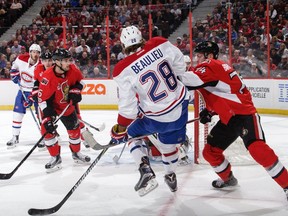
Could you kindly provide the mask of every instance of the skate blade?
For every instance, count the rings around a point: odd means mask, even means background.
[[[218,188],[213,186],[212,185],[213,189],[223,191],[232,191],[236,190],[239,186],[238,184],[233,186],[231,185],[232,186],[227,186],[220,188]]]
[[[90,164],[90,161],[88,162],[85,161],[85,162],[81,160],[75,159],[77,160],[73,159],[75,164],[80,165],[86,165]]]
[[[157,188],[158,184],[158,183],[154,177],[152,180],[151,178],[151,180],[147,182],[147,186],[144,188],[139,189],[138,191],[138,195],[141,197],[146,195],[150,192],[156,188]]]
[[[18,145],[15,144],[13,145],[7,146],[8,151],[9,149],[13,149]]]
[[[61,164],[56,165],[55,167],[48,169],[46,169],[46,173],[52,173],[57,171],[61,169],[62,169],[62,168]]]

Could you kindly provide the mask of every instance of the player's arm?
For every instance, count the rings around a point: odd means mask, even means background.
[[[19,61],[17,57],[15,61],[14,61],[10,71],[10,76],[12,81],[16,84],[18,84],[20,81],[20,76],[19,65]]]
[[[187,90],[194,90],[210,86],[212,87],[216,86],[219,81],[218,79],[211,74],[212,73],[209,67],[204,66],[206,65],[201,66],[200,64],[195,70],[195,72],[191,72],[187,73],[187,72],[178,76],[178,77],[183,84],[189,89]]]

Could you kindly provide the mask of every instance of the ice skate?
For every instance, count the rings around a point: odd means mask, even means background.
[[[143,196],[155,189],[158,185],[158,184],[155,178],[156,176],[153,170],[151,169],[148,157],[144,156],[146,157],[142,157],[142,162],[140,165],[139,170],[140,174],[140,178],[138,182],[134,187],[135,191],[138,191],[139,196]]]
[[[284,189],[284,191],[286,195],[287,200],[288,202],[288,189]]]
[[[177,180],[176,175],[173,171],[173,173],[167,174],[164,176],[164,180],[165,182],[168,186],[171,191],[172,192],[173,192],[177,191],[178,187],[177,186]]]
[[[48,173],[54,172],[62,168],[61,164],[62,162],[61,156],[59,155],[55,156],[52,156],[49,162],[45,165],[46,171]]]
[[[7,142],[7,148],[10,149],[16,147],[16,144],[20,143],[19,142],[19,135],[13,135],[12,139]]]
[[[237,185],[238,183],[238,181],[234,176],[232,172],[231,173],[228,180],[224,182],[222,179],[218,179],[213,181],[212,184],[213,187],[216,188],[222,188],[229,187],[233,186],[232,187]]]
[[[84,164],[90,162],[91,158],[89,156],[85,155],[81,154],[83,153],[77,152],[78,153],[74,152],[72,153],[72,157],[75,163],[82,164]]]

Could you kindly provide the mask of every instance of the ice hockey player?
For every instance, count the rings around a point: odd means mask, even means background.
[[[245,146],[256,162],[263,166],[268,173],[284,191],[288,200],[288,175],[287,170],[279,160],[277,155],[274,152],[266,143],[264,132],[261,125],[260,118],[252,101],[252,97],[246,86],[242,81],[237,72],[225,62],[218,60],[219,48],[217,44],[211,41],[205,41],[198,44],[195,48],[195,52],[199,61],[194,73],[186,73],[180,78],[189,89],[198,89],[204,98],[207,108],[200,112],[200,122],[204,124],[211,121],[212,115],[218,114],[220,119],[212,129],[208,135],[206,144],[203,150],[203,156],[209,163],[220,178],[212,182],[213,188],[222,188],[235,186],[239,183],[232,172],[231,165],[223,153],[227,147],[231,144],[240,136]]]
[[[16,146],[19,142],[19,137],[23,118],[26,113],[26,109],[29,105],[26,100],[30,95],[33,88],[34,82],[34,71],[35,67],[39,64],[39,57],[41,54],[41,47],[37,44],[32,44],[29,48],[29,53],[19,55],[13,63],[12,67],[10,71],[10,75],[12,80],[15,84],[19,85],[19,89],[17,94],[15,100],[13,111],[12,134],[13,135],[12,139],[7,142],[7,148],[12,148]],[[37,103],[34,103],[35,110],[37,111]],[[26,99],[24,98],[23,94],[25,95]]]
[[[53,65],[52,55],[53,54],[48,51],[44,52],[43,52],[40,57],[41,61],[42,64],[37,65],[34,72],[34,78],[35,80],[33,89],[31,95],[27,98],[29,99],[31,103],[35,101],[37,101],[38,97],[39,85],[42,78],[42,76],[45,70],[46,70]],[[75,104],[76,111],[78,118],[78,119],[82,119],[80,113],[80,109],[78,104],[79,103]],[[79,121],[80,127],[81,135],[84,130],[86,130],[84,123],[80,122]],[[88,148],[90,147],[85,141],[82,135],[81,136],[81,140],[85,147]],[[59,135],[56,130],[56,133],[59,139]],[[38,147],[42,147],[43,146],[41,145]],[[44,146],[43,147],[45,147],[45,144],[43,143]],[[42,119],[41,115],[40,118]]]
[[[82,98],[81,93],[83,86],[81,82],[83,78],[81,71],[73,64],[71,62],[71,54],[66,50],[62,48],[58,48],[53,54],[54,65],[46,70],[42,77],[39,88],[38,99],[39,105],[43,115],[41,130],[43,135],[47,132],[48,134],[44,137],[45,144],[51,156],[51,160],[45,165],[48,173],[60,169],[62,160],[60,154],[60,146],[55,131],[56,127],[53,122],[56,116],[60,114],[68,105],[72,103],[60,119],[67,131],[69,138],[69,145],[72,155],[73,160],[77,163],[87,163],[90,161],[90,157],[80,153],[80,129],[78,120],[74,105],[80,102]]]
[[[119,102],[118,106],[119,110],[117,124],[112,127],[111,132],[112,143],[121,143],[127,141],[127,137],[135,137],[157,133],[159,144],[158,148],[162,155],[162,159],[165,172],[164,181],[172,192],[177,191],[177,179],[175,173],[178,161],[179,154],[177,146],[185,140],[186,132],[186,124],[188,116],[188,95],[185,86],[177,79],[177,75],[185,72],[185,63],[181,51],[166,39],[161,37],[155,37],[146,42],[143,40],[142,35],[138,28],[134,26],[129,26],[122,29],[120,40],[127,56],[115,66],[113,73],[113,79],[117,82],[119,89]],[[142,140],[137,140],[129,143],[130,151],[135,161],[137,166],[139,166],[140,178],[134,188],[140,196],[144,196],[151,191],[156,188],[158,184],[155,178],[155,174],[150,165],[146,143]],[[140,110],[140,116],[137,114]]]

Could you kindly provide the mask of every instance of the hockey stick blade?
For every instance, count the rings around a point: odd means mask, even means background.
[[[113,147],[119,145],[119,144],[114,143],[110,141],[108,144],[105,144],[103,145],[97,142],[93,137],[89,137],[90,139],[90,144],[88,141],[88,143],[92,149],[97,151],[98,150],[104,150],[102,149]],[[128,139],[126,142],[129,142],[140,139],[147,137],[149,135],[143,135],[145,136],[141,136]],[[186,124],[192,123],[196,121],[200,120],[200,117],[190,120],[188,120]],[[85,134],[81,134],[84,136],[85,140],[86,140],[85,136],[83,135]]]
[[[117,164],[118,164],[119,158],[116,154],[113,158],[113,161]]]
[[[94,167],[99,161],[108,149],[108,148],[104,149],[103,149],[93,162],[88,168],[85,172],[75,184],[66,195],[62,200],[62,201],[55,206],[50,208],[44,209],[40,209],[32,208],[28,210],[28,214],[31,215],[47,215],[52,214],[58,211],[62,206],[74,192]]]
[[[98,127],[96,127],[83,120],[79,119],[79,121],[87,125],[97,131],[100,132],[104,130],[106,126],[105,127],[105,123],[102,123],[102,125]]]

